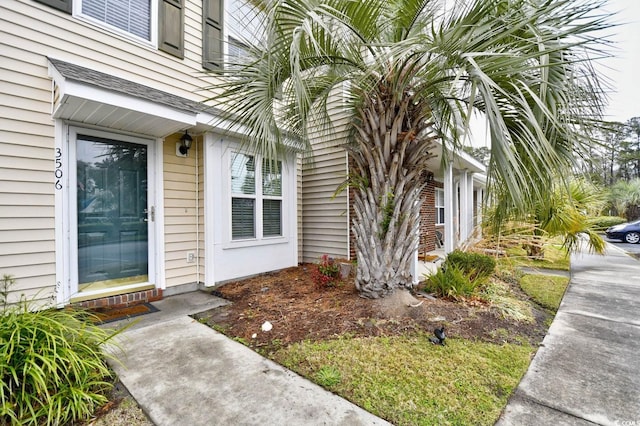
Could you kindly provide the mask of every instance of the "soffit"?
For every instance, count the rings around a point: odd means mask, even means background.
[[[462,150],[459,150],[452,154],[452,165],[455,170],[465,170],[471,173],[482,174],[486,174],[486,168],[484,165]],[[441,142],[437,141],[432,151],[436,155],[428,160],[429,169],[434,172],[437,176],[441,176],[445,172],[442,168],[442,156],[443,148]]]
[[[198,114],[205,109],[205,105],[162,91],[111,75],[55,59],[49,58],[50,65],[49,72],[54,82],[52,114],[55,118],[112,129],[157,137],[162,137],[195,126]]]

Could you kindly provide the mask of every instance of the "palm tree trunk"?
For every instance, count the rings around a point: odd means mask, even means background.
[[[418,247],[421,199],[420,194],[426,183],[427,161],[435,155],[430,152],[434,144],[435,136],[429,133],[430,126],[427,120],[429,112],[424,106],[416,103],[408,87],[401,93],[393,93],[393,85],[386,80],[382,80],[373,92],[364,97],[364,102],[357,111],[359,118],[355,125],[357,131],[355,145],[348,148],[352,160],[351,183],[355,190],[353,199],[355,216],[352,222],[352,231],[355,237],[357,260],[356,286],[363,297],[372,298],[384,297],[398,288],[408,288],[412,287],[411,266]]]

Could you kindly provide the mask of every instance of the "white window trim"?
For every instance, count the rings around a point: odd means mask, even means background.
[[[288,216],[291,202],[290,180],[294,178],[291,174],[289,162],[285,159],[280,159],[282,166],[282,195],[278,197],[266,196],[262,195],[262,157],[249,151],[243,150],[237,145],[231,144],[224,152],[222,159],[223,168],[222,173],[222,197],[223,221],[226,225],[226,229],[222,237],[222,249],[229,249],[264,245],[289,243],[290,238],[289,231],[286,225],[290,219]],[[255,210],[255,238],[232,239],[232,228],[231,201],[234,196],[231,191],[231,158],[234,153],[240,153],[254,156],[256,165],[256,195],[234,195],[241,197],[252,198],[256,199]],[[281,200],[281,236],[263,236],[262,198]]]
[[[223,223],[227,223],[222,247],[226,249],[241,247],[251,247],[261,245],[289,243],[286,224],[288,219],[288,212],[291,194],[288,189],[291,177],[287,161],[282,158],[282,196],[274,197],[262,194],[262,156],[253,153],[232,145],[224,153],[222,157],[223,171],[222,175],[224,212],[225,218]],[[231,159],[234,153],[255,156],[256,171],[255,183],[256,189],[255,194],[248,195],[236,194],[231,193]],[[233,239],[231,233],[231,201],[233,197],[244,198],[251,198],[255,200],[255,237],[251,238]],[[263,233],[262,200],[266,199],[281,199],[280,226],[282,235],[264,237]]]
[[[62,178],[61,188],[55,190],[55,225],[56,247],[56,302],[59,307],[66,305],[72,298],[80,295],[78,283],[77,210],[77,206],[75,201],[77,176],[75,147],[78,134],[93,136],[147,145],[148,149],[147,154],[148,179],[147,198],[148,207],[154,206],[156,210],[156,216],[160,215],[162,204],[158,202],[158,183],[160,173],[156,168],[158,155],[155,150],[156,140],[142,137],[121,134],[110,131],[69,125],[62,120],[56,120],[56,134],[55,149],[60,151]],[[158,266],[162,257],[158,257],[158,221],[149,221],[148,244],[148,282],[116,287],[108,291],[154,285],[160,281],[158,273],[162,268]],[[102,291],[96,292],[84,292],[82,296],[101,295]]]
[[[445,196],[444,189],[440,188],[435,188],[434,204],[435,210],[435,225],[439,226],[444,225],[446,221],[446,216],[445,218],[445,222],[440,222],[440,218],[439,211],[440,208],[444,209],[446,212],[446,208],[444,200]],[[439,197],[443,204],[441,205],[438,204],[438,199]],[[440,194],[440,197],[437,195]]]
[[[150,23],[150,40],[145,39],[104,22],[82,13],[82,0],[73,0],[73,17],[79,20],[97,27],[107,32],[116,34],[126,39],[152,48],[157,49],[158,37],[158,19],[159,17],[158,0],[151,0]]]

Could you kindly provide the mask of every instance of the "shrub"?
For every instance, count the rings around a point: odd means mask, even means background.
[[[468,275],[471,281],[482,280],[490,276],[494,272],[496,265],[495,259],[489,256],[477,253],[465,252],[458,250],[456,250],[448,254],[445,263],[445,268],[451,266],[455,266]]]
[[[593,219],[593,226],[596,231],[603,231],[612,226],[620,224],[626,222],[626,219],[616,216],[600,216]]]
[[[480,283],[478,280],[472,280],[468,274],[456,265],[446,265],[446,264],[434,274],[429,276],[425,284],[425,290],[436,294],[443,297],[452,297],[456,299],[463,296],[469,296],[473,294]]]
[[[0,315],[0,376],[2,380],[0,387],[0,424],[66,424],[75,420],[88,419],[95,410],[107,402],[106,394],[112,388],[111,373],[104,360],[100,347],[111,339],[117,332],[103,330],[90,322],[87,313],[70,309],[33,311],[29,301],[22,299],[17,304],[7,307]]]
[[[326,254],[324,254],[320,259],[319,263],[315,265],[315,267],[312,272],[312,279],[318,286],[325,287],[333,285],[337,279],[339,275],[339,264],[331,257]]]

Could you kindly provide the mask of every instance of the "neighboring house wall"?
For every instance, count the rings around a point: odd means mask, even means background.
[[[422,201],[420,216],[420,229],[419,256],[427,253],[436,249],[436,219],[435,196],[435,192],[436,188],[442,188],[442,183],[431,179],[423,190],[421,195]]]
[[[328,104],[329,111],[333,111],[331,125],[314,127],[309,131],[312,145],[312,154],[303,161],[302,178],[302,232],[304,240],[303,262],[316,262],[324,254],[337,258],[350,259],[349,236],[350,221],[348,197],[348,191],[336,192],[341,185],[345,183],[348,173],[348,158],[346,150],[341,146],[348,142],[349,116],[344,113],[345,109],[343,88],[336,88],[330,98]]]

